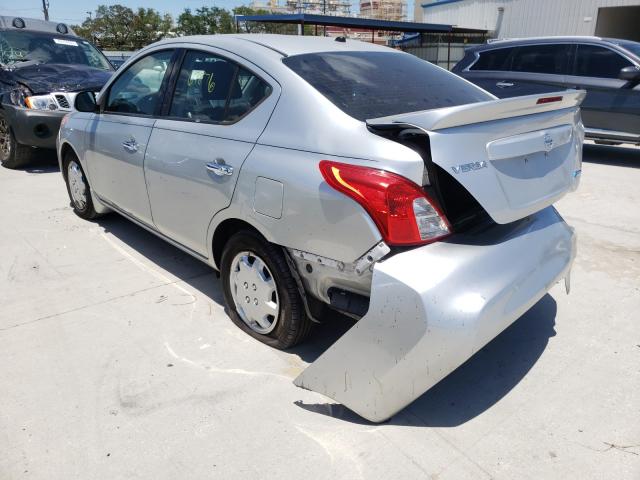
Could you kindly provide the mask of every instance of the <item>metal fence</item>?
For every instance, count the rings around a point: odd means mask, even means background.
[[[475,45],[485,43],[487,39],[487,35],[481,34],[454,34],[430,35],[422,35],[415,39],[405,43],[398,43],[397,46],[404,51],[442,67],[451,70],[455,64],[464,57],[465,48]]]

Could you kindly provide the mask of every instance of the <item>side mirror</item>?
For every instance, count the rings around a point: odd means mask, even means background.
[[[74,106],[76,110],[80,112],[84,112],[93,113],[98,111],[98,106],[96,102],[96,98],[94,92],[90,91],[82,91],[76,95]]]
[[[618,77],[621,80],[632,82],[640,82],[640,68],[633,66],[629,66],[622,69],[621,70]]]

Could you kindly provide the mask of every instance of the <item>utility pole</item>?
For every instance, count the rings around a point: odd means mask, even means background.
[[[42,0],[43,9],[44,17],[45,21],[49,21],[49,10],[48,12],[49,6],[49,1],[47,0]]]

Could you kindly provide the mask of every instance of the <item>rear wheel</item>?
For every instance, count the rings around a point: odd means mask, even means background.
[[[251,336],[270,346],[280,349],[290,348],[304,340],[311,331],[312,323],[305,313],[304,304],[281,248],[268,242],[255,232],[247,230],[235,234],[228,241],[223,252],[221,262],[221,273],[225,301],[229,315],[236,325]]]
[[[82,218],[87,220],[91,220],[99,216],[95,210],[92,200],[90,187],[80,163],[75,154],[68,152],[65,156],[63,161],[64,175],[72,207],[75,213]]]
[[[4,167],[12,169],[20,168],[26,165],[31,161],[33,148],[18,143],[15,138],[8,122],[2,113],[0,113],[0,161]]]

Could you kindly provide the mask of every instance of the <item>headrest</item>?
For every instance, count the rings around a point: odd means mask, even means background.
[[[213,62],[207,62],[202,65],[205,72],[202,79],[201,88],[201,92],[203,100],[226,100],[230,86],[232,87],[231,98],[240,98],[242,93],[239,82],[235,76],[235,72],[236,66],[226,61],[217,61]],[[233,80],[233,85],[230,84]]]

